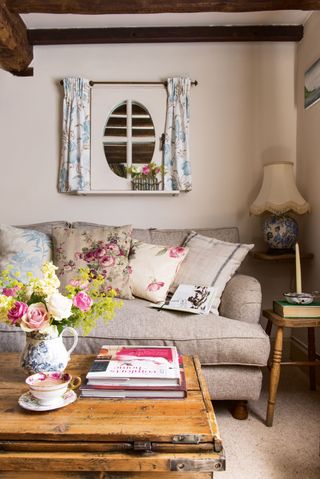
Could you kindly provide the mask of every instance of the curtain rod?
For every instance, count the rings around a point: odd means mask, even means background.
[[[91,81],[90,79],[89,84],[90,86],[99,85],[97,84],[121,85],[162,85],[167,86],[167,81],[160,82],[144,81],[95,81]],[[197,86],[199,84],[197,80],[191,82],[192,87],[193,86]],[[59,84],[63,85],[63,80],[61,80]]]

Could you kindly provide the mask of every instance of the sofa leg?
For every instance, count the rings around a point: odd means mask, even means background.
[[[232,412],[232,416],[236,419],[240,420],[244,420],[248,418],[248,410],[247,401],[245,400],[237,400],[239,401],[235,401],[234,405],[231,412]]]

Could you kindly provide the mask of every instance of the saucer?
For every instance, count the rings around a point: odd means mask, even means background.
[[[52,403],[53,404],[45,405],[41,404],[38,399],[33,396],[30,391],[27,392],[21,395],[18,401],[19,404],[22,408],[33,411],[47,411],[57,409],[68,405],[74,402],[77,398],[76,393],[72,390],[67,390],[61,399],[60,397],[59,400]]]

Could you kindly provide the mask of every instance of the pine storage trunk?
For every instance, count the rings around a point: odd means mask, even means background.
[[[26,389],[24,372],[19,367],[19,355],[11,353],[1,353],[0,358],[0,411],[2,419],[0,426],[0,478],[5,479],[68,479],[206,479],[213,478],[215,471],[222,471],[225,467],[224,453],[213,409],[197,358],[184,357],[188,393],[186,399],[96,399],[82,398],[64,408],[46,412],[35,412],[22,409],[18,404],[18,398]],[[67,369],[73,375],[81,375],[83,379],[93,360],[94,355],[74,355]]]

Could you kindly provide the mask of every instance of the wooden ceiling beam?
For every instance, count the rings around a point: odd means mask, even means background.
[[[7,5],[11,12],[22,13],[85,14],[91,15],[102,14],[140,14],[163,13],[226,12],[237,12],[285,10],[320,10],[320,0],[285,0],[281,1],[277,0],[200,0],[202,1],[191,0],[89,0],[7,0]]]
[[[25,74],[26,70],[30,74],[31,70],[27,70],[28,67],[33,58],[32,46],[28,42],[26,26],[18,15],[9,11],[6,6],[5,0],[0,0],[0,67],[3,69],[16,74]]]
[[[37,45],[91,44],[140,43],[196,42],[238,42],[261,41],[300,41],[303,36],[303,26],[234,26],[230,27],[222,26],[216,26],[212,27],[177,27],[119,28],[92,28],[70,29],[37,29],[28,31],[29,44]]]

